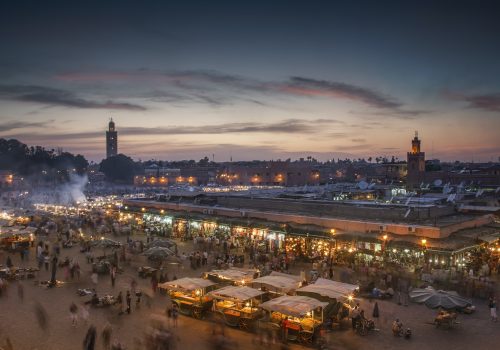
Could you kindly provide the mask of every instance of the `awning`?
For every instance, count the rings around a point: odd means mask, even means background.
[[[259,286],[268,286],[283,293],[287,293],[295,290],[300,287],[301,281],[300,276],[294,275],[290,275],[273,271],[269,276],[262,277],[252,280],[252,287]]]
[[[261,304],[260,307],[266,310],[273,312],[279,312],[286,315],[297,317],[303,317],[307,315],[307,313],[319,307],[324,308],[328,305],[328,302],[322,302],[310,297],[302,296],[282,296]]]
[[[190,291],[198,289],[202,289],[211,286],[216,285],[216,283],[205,279],[199,278],[183,278],[172,281],[163,283],[158,285],[159,288],[171,290],[186,290]]]
[[[244,286],[228,286],[208,293],[212,295],[216,298],[219,299],[229,300],[244,301],[260,296],[266,293],[259,290]]]
[[[246,269],[231,268],[224,270],[213,270],[206,273],[206,275],[216,275],[220,278],[238,282],[244,281],[245,283],[249,283],[252,281],[255,274],[258,273],[258,270]]]
[[[500,232],[492,234],[480,236],[478,239],[490,244],[495,242],[499,240],[500,238]]]
[[[311,294],[309,293],[317,294],[321,296],[325,296],[333,299],[346,298],[359,288],[359,286],[320,278],[318,278],[315,283],[301,288],[296,291],[297,294],[306,293]]]

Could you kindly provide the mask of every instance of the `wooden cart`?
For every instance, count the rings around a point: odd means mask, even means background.
[[[209,293],[213,296],[214,300],[212,311],[219,317],[229,326],[233,327],[237,327],[243,330],[250,330],[254,329],[257,319],[261,318],[263,314],[261,309],[257,307],[262,301],[262,296],[266,293],[255,289],[244,286],[228,286]]]
[[[198,319],[202,319],[206,311],[211,309],[213,299],[208,293],[216,288],[216,284],[210,281],[200,278],[184,278],[161,284],[158,287],[166,290],[171,298],[173,304],[177,305],[179,312],[184,315],[191,316]]]
[[[312,345],[319,337],[319,332],[323,324],[323,309],[329,304],[306,296],[282,296],[261,304],[261,308],[268,311],[267,318],[268,326],[275,330],[280,332],[282,338],[286,337],[287,340],[294,341],[307,345]]]

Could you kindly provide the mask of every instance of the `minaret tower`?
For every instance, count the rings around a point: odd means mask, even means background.
[[[415,131],[415,136],[412,141],[412,147],[411,152],[407,152],[407,188],[413,188],[418,187],[425,179],[425,152],[421,152],[421,142],[418,136],[418,131]]]
[[[111,117],[108,127],[108,131],[106,131],[106,158],[113,157],[111,156],[116,156],[118,153],[118,145],[117,132],[115,129],[115,124],[112,118]]]

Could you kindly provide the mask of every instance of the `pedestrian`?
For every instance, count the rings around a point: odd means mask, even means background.
[[[115,285],[116,275],[116,270],[117,270],[115,265],[113,265],[111,269],[111,270],[110,274],[112,287],[116,286]]]
[[[117,302],[119,310],[119,315],[123,314],[123,296],[121,291],[120,291],[117,297]]]
[[[136,293],[136,308],[139,308],[140,306],[141,299],[142,295],[142,293],[139,289]]]
[[[375,318],[379,318],[379,311],[378,302],[376,302],[374,308],[372,316]]]
[[[177,328],[178,322],[178,308],[177,304],[174,304],[172,309],[172,313],[173,325],[176,329]]]
[[[91,280],[95,287],[96,285],[97,287],[98,281],[98,275],[96,271],[93,271],[92,275],[91,276]]]
[[[9,255],[6,260],[6,265],[10,270],[13,266],[13,265],[10,255]]]
[[[40,327],[43,331],[47,331],[49,324],[49,320],[48,315],[44,307],[38,302],[36,302],[34,308],[34,312],[38,323]]]
[[[130,291],[127,290],[126,297],[127,308],[126,310],[129,315],[131,312],[131,296]]]
[[[360,316],[359,303],[357,303],[355,307],[352,309],[351,314],[352,329],[355,329]]]
[[[80,309],[81,317],[85,324],[87,324],[89,319],[89,306],[84,303],[80,306]]]
[[[72,302],[69,309],[70,311],[70,315],[72,326],[74,326],[74,328],[77,324],[77,313],[78,309],[75,303],[73,302]]]
[[[156,273],[153,273],[151,277],[151,285],[153,293],[153,295],[155,294],[157,290],[158,282],[156,275]]]
[[[24,289],[23,285],[19,282],[18,281],[18,286],[17,290],[18,294],[18,297],[21,302],[22,304],[24,300]]]
[[[104,349],[109,349],[111,344],[112,328],[112,326],[107,322],[102,331],[102,340]]]
[[[493,322],[497,322],[498,321],[497,314],[497,302],[495,297],[491,297],[489,301],[489,305],[490,311],[491,319]]]
[[[95,346],[96,334],[96,330],[95,326],[91,325],[88,330],[84,339],[83,344],[83,349],[86,350],[94,350]]]
[[[49,268],[50,258],[48,253],[47,252],[43,258],[43,262],[45,266],[45,271],[49,271]]]

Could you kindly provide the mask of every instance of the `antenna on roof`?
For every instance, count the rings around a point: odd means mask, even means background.
[[[409,207],[404,216],[404,218],[407,218],[409,215],[411,211],[411,207],[410,209]]]

